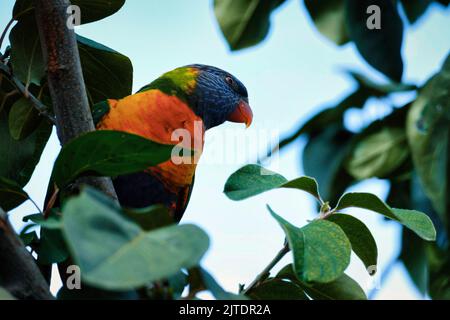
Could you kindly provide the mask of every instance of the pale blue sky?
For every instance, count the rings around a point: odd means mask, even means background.
[[[254,126],[246,130],[235,124],[227,124],[208,132],[205,153],[217,147],[221,134],[233,131],[245,141],[255,132],[284,133],[294,129],[322,106],[338,101],[353,89],[355,85],[339,71],[344,67],[354,68],[379,79],[380,75],[365,64],[351,44],[338,48],[326,40],[314,29],[301,1],[290,0],[273,14],[272,28],[267,41],[255,47],[234,53],[229,51],[215,21],[210,0],[186,1],[177,0],[155,1],[128,0],[122,10],[105,20],[80,27],[77,32],[125,54],[132,60],[134,68],[134,91],[165,72],[179,66],[194,63],[210,64],[230,71],[247,86],[254,115]],[[209,233],[212,245],[203,263],[226,289],[236,291],[239,283],[248,283],[271,260],[283,242],[283,234],[276,222],[270,217],[265,208],[267,202],[276,212],[297,225],[303,225],[315,215],[312,198],[295,190],[278,190],[241,202],[233,202],[227,199],[222,192],[227,177],[245,163],[222,164],[212,163],[210,154],[206,154],[200,162],[196,175],[196,185],[183,221],[199,224]],[[407,31],[403,53],[405,60],[405,80],[423,83],[433,72],[437,71],[450,48],[449,36],[450,14],[433,4],[425,18]],[[399,226],[368,212],[357,212],[359,216],[373,232],[379,248],[380,272],[399,250]],[[57,138],[53,135],[34,177],[25,188],[38,203],[42,203],[52,163],[58,152]],[[398,264],[378,293],[377,298],[394,299],[421,298],[408,279],[402,266]],[[272,168],[290,178],[301,175],[299,143],[282,153],[278,165],[274,163]],[[354,256],[348,271],[367,291],[369,279],[362,263]],[[374,192],[382,197],[386,194],[386,182],[373,179],[355,186],[353,190]],[[0,27],[9,21],[13,0],[2,0],[0,11]],[[19,227],[22,215],[35,212],[28,202],[12,212],[12,220]],[[373,101],[364,113],[373,117],[377,102]],[[232,156],[237,156],[236,147],[227,145],[225,151]],[[349,115],[348,122],[355,127],[360,126]],[[285,259],[278,267],[285,265],[289,259]],[[254,161],[255,155],[246,161]]]

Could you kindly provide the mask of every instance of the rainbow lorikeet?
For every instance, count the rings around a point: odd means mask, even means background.
[[[173,134],[179,129],[183,129],[190,134],[190,141],[182,141],[182,146],[195,150],[198,157],[203,147],[205,131],[228,121],[245,123],[247,127],[251,124],[253,115],[248,103],[248,94],[244,85],[236,78],[227,72],[212,66],[196,64],[178,68],[166,73],[134,94],[119,100],[108,100],[105,109],[105,104],[93,113],[97,129],[117,130],[137,134],[156,142],[177,145],[180,141],[174,141]],[[193,188],[196,162],[175,164],[171,159],[161,164],[150,168],[142,172],[119,176],[113,182],[120,204],[125,207],[141,208],[154,204],[164,204],[176,222],[180,220],[187,206]]]

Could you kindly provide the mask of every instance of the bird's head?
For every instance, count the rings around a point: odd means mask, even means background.
[[[140,90],[143,91],[155,88],[165,92],[166,94],[175,95],[186,101],[195,113],[202,118],[206,129],[214,127],[228,121],[246,124],[247,128],[251,124],[253,116],[248,100],[248,94],[244,85],[236,77],[225,71],[215,67],[197,64],[193,64],[175,69],[165,74]]]

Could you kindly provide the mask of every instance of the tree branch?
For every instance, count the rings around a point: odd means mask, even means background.
[[[0,285],[6,289],[14,296],[19,299],[53,299],[52,295],[49,291],[49,286],[43,277],[32,256],[26,249],[20,239],[15,232],[9,222],[6,214],[0,207]]]
[[[257,276],[241,293],[243,294],[247,294],[247,293],[261,282],[265,280],[270,274],[271,269],[290,251],[289,246],[287,242],[285,242],[284,246],[263,270]]]
[[[68,16],[67,9],[70,4],[69,0],[33,0],[36,13],[36,19],[40,37],[43,54],[47,67],[48,82],[54,109],[59,139],[63,145],[84,133],[95,130],[86,92],[78,50],[75,32],[67,26]],[[82,181],[99,189],[112,197],[117,199],[111,180],[107,178],[92,177]]]
[[[53,124],[57,124],[53,116],[49,111],[48,107],[45,106],[41,101],[28,91],[26,87],[22,83],[22,82],[15,77],[10,71],[7,65],[0,62],[0,71],[2,71],[14,85],[19,92],[27,99],[28,99],[33,106],[38,112],[49,120]]]

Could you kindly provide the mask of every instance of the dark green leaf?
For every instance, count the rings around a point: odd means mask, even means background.
[[[77,35],[77,39],[81,63],[85,82],[89,97],[92,104],[108,99],[115,99],[122,98],[131,94],[132,86],[133,68],[129,58],[99,43],[81,36]],[[24,83],[30,82],[39,85],[42,78],[45,74],[45,64],[42,55],[39,37],[34,18],[34,16],[28,16],[20,20],[11,32],[10,38],[12,50],[11,51],[11,60],[13,67],[14,74]]]
[[[307,287],[305,287],[305,290],[308,295],[315,300],[367,300],[367,297],[364,291],[356,281],[344,273],[339,278],[334,281],[327,283],[317,283]]]
[[[11,136],[16,140],[20,140],[25,138],[35,131],[41,122],[41,119],[37,111],[26,98],[21,98],[15,102],[12,106],[10,110],[9,117],[9,128]]]
[[[281,150],[288,145],[293,142],[301,136],[306,134],[310,136],[310,137],[319,135],[329,127],[332,125],[339,126],[342,130],[344,115],[345,111],[353,107],[358,108],[362,108],[369,97],[375,94],[373,90],[359,84],[359,87],[352,93],[347,96],[336,106],[329,106],[322,108],[323,110],[314,115],[304,123],[291,135],[282,139],[279,144],[277,149]],[[270,157],[271,152],[267,153]]]
[[[285,279],[289,280],[303,288],[310,297],[315,300],[366,300],[367,298],[363,290],[357,282],[344,273],[340,277],[333,281],[328,283],[311,283],[307,284],[301,281],[296,277],[291,263],[282,269],[277,275],[276,278]]]
[[[356,71],[350,70],[345,71],[357,82],[360,87],[364,88],[370,92],[372,96],[379,97],[383,97],[392,93],[403,92],[417,90],[417,86],[413,84],[409,84],[394,82],[390,81],[385,83],[378,83],[374,81],[362,74]]]
[[[36,232],[34,231],[26,233],[22,233],[19,235],[21,240],[22,240],[24,246],[28,246],[34,242],[38,241],[39,238],[38,237]]]
[[[333,214],[327,217],[327,220],[336,223],[343,230],[350,242],[352,249],[355,253],[363,262],[370,275],[372,275],[376,272],[377,262],[377,255],[378,255],[376,242],[367,226],[358,219],[352,216],[344,214]]]
[[[38,128],[30,135],[24,139],[19,141],[12,138],[10,134],[7,113],[8,109],[4,109],[0,114],[0,155],[8,155],[0,157],[0,176],[16,181],[20,186],[24,186],[29,180],[41,156],[43,150],[49,138],[51,132],[52,126],[45,121],[41,122]]]
[[[345,23],[346,19],[345,0],[327,0],[323,1],[311,0],[305,0],[305,5],[318,30],[326,37],[338,45],[343,45],[349,41]]]
[[[317,183],[313,178],[307,177],[302,177],[289,181],[281,175],[257,165],[246,165],[232,174],[227,181],[224,188],[224,192],[231,200],[242,200],[276,188],[289,188],[302,190],[307,192],[320,199]]]
[[[339,201],[336,207],[337,211],[350,207],[356,207],[374,211],[394,220],[397,220],[397,218],[393,213],[390,207],[375,195],[368,193],[347,193],[342,196]]]
[[[163,145],[149,140],[140,136],[124,132],[101,130],[85,134],[75,139],[63,147],[55,163],[53,174],[54,181],[59,186],[63,186],[79,176],[84,174],[106,176],[115,176],[140,171],[166,161],[170,158],[174,146],[170,145]]]
[[[429,294],[432,299],[439,300],[450,300],[450,284],[448,280],[450,277],[450,256],[448,251],[443,251],[434,246],[429,246],[427,252],[430,273],[429,274],[430,279],[429,286]]]
[[[400,82],[403,74],[403,63],[401,55],[401,50],[403,35],[403,25],[397,9],[395,1],[385,0],[346,0],[347,12],[347,26],[350,38],[354,41],[358,50],[364,59],[373,67],[395,81]],[[369,29],[367,23],[374,17],[374,13],[367,13],[367,9],[373,5],[378,6],[379,12],[375,13],[381,21],[379,29]]]
[[[28,194],[24,191],[20,185],[13,181],[6,178],[0,177],[0,207],[6,211],[10,211],[29,199]]]
[[[168,210],[166,206],[162,205],[153,205],[145,208],[135,209],[124,208],[123,210],[128,218],[129,218],[139,225],[143,230],[148,231],[156,229],[162,227],[167,226],[174,223],[173,219],[170,215]]]
[[[78,45],[83,72],[83,74],[91,103],[94,104],[107,99],[118,99],[130,95],[132,91],[133,67],[129,58],[99,43],[81,36],[77,35]]]
[[[33,16],[28,16],[25,18],[20,20],[12,29],[9,36],[11,47],[11,62],[15,76],[24,83],[34,83],[38,86],[45,73],[45,66],[42,54],[37,27]]]
[[[381,214],[391,219],[398,221],[413,231],[425,240],[433,241],[436,237],[436,232],[432,222],[428,216],[421,212],[413,210],[397,209],[390,208],[390,207],[375,195],[368,193],[347,193],[341,197],[335,210],[341,210],[350,207],[356,207],[373,211]]]
[[[409,149],[404,129],[388,127],[383,127],[379,131],[365,137],[353,146],[349,161],[346,164],[347,171],[356,179],[361,180],[373,177],[386,177],[402,165],[409,156]]]
[[[402,247],[400,255],[400,259],[403,263],[410,277],[418,290],[424,295],[426,294],[428,290],[429,274],[425,242],[416,235],[406,228],[403,228],[402,235]]]
[[[221,29],[232,51],[249,47],[257,44],[264,40],[268,33],[270,28],[270,18],[272,11],[284,2],[284,0],[267,0],[263,1],[257,0],[214,0],[214,13]]]
[[[42,228],[39,246],[37,249],[38,258],[38,262],[43,265],[49,265],[55,263],[59,263],[65,261],[69,256],[68,251],[60,229],[52,229]]]
[[[242,295],[238,295],[225,291],[209,273],[205,269],[201,268],[200,267],[200,272],[203,284],[206,289],[209,290],[214,297],[219,300],[247,300],[247,297]]]
[[[292,282],[290,282],[274,278],[276,279],[270,279],[263,282],[256,287],[252,289],[248,292],[248,296],[253,299],[258,300],[308,300],[308,299],[301,287]]]
[[[84,281],[99,288],[113,290],[127,290],[140,287],[150,282],[167,278],[177,273],[181,269],[196,266],[209,246],[208,236],[199,228],[193,225],[177,225],[161,228],[147,233],[137,225],[124,217],[124,215],[111,199],[110,204],[105,204],[91,195],[95,190],[89,192],[83,191],[79,196],[68,200],[63,209],[63,231],[76,263],[80,266]]]
[[[344,161],[350,148],[350,143],[352,134],[338,125],[331,125],[318,135],[310,138],[302,153],[304,172],[308,175],[314,177],[317,181],[320,187],[320,193],[324,199],[334,204],[338,198],[353,181],[352,177],[348,175],[344,168]]]
[[[48,229],[58,229],[62,228],[61,217],[52,212],[46,219],[43,214],[39,213],[26,216],[23,219],[24,222],[28,222],[31,221],[39,225],[40,227]]]
[[[70,3],[79,7],[81,12],[81,23],[83,24],[100,20],[113,14],[119,10],[124,4],[126,0],[71,0]],[[16,0],[16,2],[13,10],[13,14],[16,19],[20,16],[24,16],[24,13],[28,14],[34,13],[30,10],[33,10],[33,5],[32,0]]]
[[[160,204],[156,204],[148,207],[140,208],[122,208],[123,216],[128,219],[139,225],[143,230],[148,231],[168,226],[174,223],[173,219],[170,215],[169,211],[166,206]],[[111,198],[104,194],[96,191],[93,189],[87,188],[83,191],[92,198],[106,206],[110,207],[112,210],[116,210],[116,206],[111,203]],[[60,216],[51,215],[49,218],[53,218],[60,222]],[[50,221],[46,223],[48,225]],[[41,222],[39,221],[35,223]]]
[[[183,272],[184,271],[180,271],[175,274],[171,276],[167,279],[169,286],[171,289],[173,298],[178,300],[181,296],[185,288],[188,284],[188,275]]]
[[[402,5],[408,19],[411,24],[415,23],[426,11],[431,3],[432,3],[432,0],[401,0]]]
[[[407,124],[407,133],[413,159],[414,165],[426,194],[430,199],[436,211],[444,218],[449,207],[450,201],[448,196],[449,192],[450,162],[450,92],[448,89],[450,86],[450,57],[448,57],[440,72],[430,80],[428,82],[421,91],[418,97],[411,107],[408,115]]]
[[[295,273],[300,280],[307,283],[312,282],[318,282],[322,283],[332,281],[340,277],[350,262],[351,246],[349,241],[345,234],[339,226],[334,223],[324,220],[316,220],[301,228],[297,228],[276,214],[268,207],[272,215],[278,222],[284,231],[288,240],[290,248],[293,254],[294,267]]]

